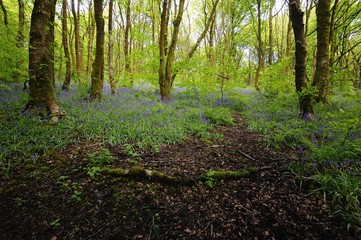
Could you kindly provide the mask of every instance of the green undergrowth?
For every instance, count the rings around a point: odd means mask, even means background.
[[[298,118],[298,107],[297,96],[293,94],[279,93],[271,94],[267,93],[250,95],[246,103],[245,114],[250,129],[263,133],[271,145],[275,146],[286,145],[296,150],[300,156],[298,161],[290,165],[290,171],[302,182],[313,182],[310,192],[321,195],[325,200],[333,203],[336,209],[334,214],[342,216],[349,225],[350,229],[360,232],[361,224],[360,204],[361,196],[361,109],[360,93],[351,91],[347,93],[339,93],[332,97],[329,104],[315,104],[316,119],[312,121],[306,121]]]
[[[11,90],[0,88],[0,168],[8,172],[13,168],[28,163],[40,161],[53,153],[74,143],[97,141],[109,146],[123,146],[128,156],[131,149],[150,149],[157,151],[161,144],[176,144],[186,140],[190,133],[204,140],[211,139],[215,136],[208,131],[215,125],[233,125],[232,113],[240,104],[238,99],[228,99],[221,101],[218,94],[197,92],[197,98],[194,91],[188,90],[180,92],[174,91],[171,102],[162,104],[158,91],[153,89],[135,89],[125,88],[119,89],[117,94],[111,95],[108,87],[104,88],[103,99],[99,102],[90,102],[83,99],[88,96],[88,87],[73,86],[67,93],[57,89],[56,94],[60,107],[66,113],[67,117],[54,126],[48,124],[49,117],[45,113],[39,114],[22,111],[27,101],[27,94],[23,92],[21,84],[12,84],[8,86]]]

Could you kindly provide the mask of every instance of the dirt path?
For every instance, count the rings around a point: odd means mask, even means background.
[[[273,149],[267,145],[260,135],[248,131],[239,114],[235,118],[236,125],[231,127],[221,126],[214,129],[213,133],[224,136],[214,140],[202,141],[193,136],[184,144],[162,146],[159,153],[143,152],[133,158],[125,155],[123,149],[110,148],[115,159],[110,167],[126,169],[134,166],[134,161],[138,160],[137,165],[152,170],[156,170],[174,177],[193,177],[210,170],[226,170],[237,171],[251,167],[257,167],[261,170],[248,177],[232,180],[215,181],[211,175],[206,182],[193,184],[188,186],[152,181],[152,177],[132,179],[103,174],[99,174],[95,179],[88,177],[88,164],[84,160],[87,155],[101,146],[97,143],[83,143],[45,157],[41,164],[24,166],[9,179],[5,176],[0,177],[0,239],[157,239],[354,239],[347,235],[346,229],[338,222],[329,218],[329,207],[320,200],[296,191],[295,180],[284,172],[285,166],[296,159],[295,154],[286,149]]]

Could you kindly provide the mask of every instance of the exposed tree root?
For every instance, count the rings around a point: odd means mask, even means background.
[[[170,176],[164,173],[154,170],[149,170],[138,166],[135,166],[129,169],[115,168],[105,168],[101,169],[100,173],[121,177],[137,178],[144,179],[148,179],[152,181],[173,184],[186,185],[190,185],[195,184],[199,182],[214,181],[237,179],[248,177],[259,171],[259,168],[254,167],[245,169],[240,171],[210,171],[197,176],[193,178],[187,177],[176,177]]]

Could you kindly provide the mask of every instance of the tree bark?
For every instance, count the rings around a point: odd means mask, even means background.
[[[62,7],[62,42],[63,46],[64,54],[66,65],[66,70],[65,79],[63,83],[62,90],[68,90],[70,85],[71,77],[71,64],[68,40],[67,18],[67,0],[63,0]]]
[[[60,111],[54,93],[54,87],[53,83],[54,79],[54,23],[56,0],[51,0],[45,1],[39,0],[35,0],[31,18],[29,50],[29,93],[30,99],[25,109],[44,109],[44,108],[52,114],[51,122],[58,122]]]
[[[113,64],[113,48],[114,44],[113,39],[113,0],[109,0],[109,13],[108,22],[109,20],[108,27],[108,35],[109,39],[108,44],[108,58],[109,76],[109,80],[111,88],[111,93],[114,94],[116,93],[116,85],[114,77]]]
[[[101,100],[102,92],[104,77],[104,28],[103,7],[102,9],[103,4],[103,0],[94,0],[94,11],[96,27],[96,53],[95,58],[93,63],[93,67],[91,79],[92,80],[91,89],[90,100]]]
[[[24,33],[23,35],[24,30],[25,14],[24,4],[23,0],[18,0],[18,4],[19,8],[18,13],[19,14],[18,19],[19,20],[18,25],[17,41],[17,47],[21,48],[22,47],[24,46]]]
[[[88,24],[87,31],[88,35],[87,52],[87,64],[86,71],[87,75],[89,75],[91,71],[92,67],[92,60],[93,52],[92,54],[93,48],[93,44],[95,28],[95,25],[92,12],[93,12],[93,9],[92,0],[89,1],[89,5],[88,12],[89,12],[88,17]]]
[[[130,48],[131,46],[129,37],[131,28],[131,0],[127,0],[126,17],[126,22],[124,36],[124,48],[125,68],[125,79],[130,79],[130,82],[129,80],[131,87],[133,84],[131,74],[131,69],[130,52]]]
[[[75,7],[75,3],[74,0],[71,0],[71,8],[74,21],[74,25],[75,43],[75,49],[76,67],[76,71],[78,72],[82,71],[81,66],[81,60],[80,52],[81,54],[80,47],[80,41],[79,24],[79,20],[78,13]],[[79,12],[79,9],[78,10]]]
[[[273,8],[275,3],[274,0],[270,0],[269,15],[269,41],[268,62],[271,66],[273,63]]]
[[[160,23],[159,44],[160,61],[159,72],[158,71],[159,77],[159,84],[161,96],[161,100],[165,100],[170,99],[170,83],[168,87],[165,72],[166,61],[167,55],[167,40],[168,26],[170,6],[168,4],[168,0],[162,0],[161,22]]]
[[[295,66],[295,76],[296,90],[299,95],[299,102],[300,112],[299,116],[304,119],[314,119],[314,113],[311,98],[311,94],[307,93],[306,68],[306,58],[307,52],[306,47],[306,43],[304,31],[304,26],[303,17],[304,13],[300,7],[300,0],[290,0],[289,4],[290,12],[290,17],[292,24],[296,46],[295,57],[296,57]]]
[[[263,67],[263,49],[262,38],[261,33],[262,35],[261,20],[261,0],[257,0],[257,20],[258,18],[257,25],[257,44],[258,42],[257,48],[258,64],[255,77],[255,89],[258,91],[260,91],[259,82],[259,76],[260,72]]]
[[[317,28],[317,45],[316,66],[315,77],[314,75],[313,85],[315,85],[317,89],[317,96],[316,100],[324,103],[328,101],[328,96],[330,92],[329,69],[329,50],[330,18],[330,0],[318,0],[318,4],[316,6]]]
[[[3,19],[5,27],[7,24],[8,26],[8,18],[7,11],[5,7],[5,5],[4,5],[2,0],[0,0],[0,5],[3,12]]]
[[[213,24],[213,28],[215,23],[216,9],[219,2],[219,0],[216,0],[213,5],[210,17],[208,18],[202,33],[201,34],[198,38],[196,42],[192,47],[189,52],[188,52],[186,61],[188,61],[191,59],[198,48],[201,42],[204,38],[211,27]],[[172,75],[171,85],[171,87],[173,83],[180,69],[177,69]],[[213,41],[213,36],[211,33],[210,37],[212,40]],[[213,47],[213,42],[212,43],[210,47]],[[212,61],[215,62],[215,59]]]
[[[168,102],[170,99],[170,95],[173,79],[173,66],[175,55],[175,51],[178,39],[179,31],[182,18],[184,11],[184,6],[185,0],[180,0],[178,8],[178,11],[175,12],[176,16],[173,22],[173,31],[172,36],[171,43],[168,50],[166,49],[167,47],[166,41],[167,37],[167,30],[169,18],[170,4],[168,4],[168,0],[163,0],[163,5],[161,17],[161,26],[159,42],[160,54],[159,82],[161,97],[161,101]]]

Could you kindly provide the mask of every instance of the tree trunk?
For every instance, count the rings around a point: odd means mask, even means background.
[[[263,49],[262,39],[261,33],[262,35],[261,22],[261,0],[257,0],[257,20],[258,18],[257,24],[258,22],[257,29],[257,41],[258,45],[257,48],[258,64],[255,77],[255,89],[258,91],[260,91],[259,82],[259,76],[260,72],[263,67],[263,52],[262,54]]]
[[[185,0],[180,0],[179,5],[179,7],[176,19],[173,22],[173,32],[171,42],[169,49],[165,72],[166,70],[166,81],[170,83],[170,87],[171,89],[174,80],[173,73],[173,66],[175,55],[175,51],[178,39],[180,27],[180,25],[184,11],[184,6]],[[169,99],[170,98],[166,99],[169,100]],[[170,88],[169,91],[170,93]]]
[[[80,45],[79,22],[78,13],[75,7],[75,0],[71,0],[71,8],[73,16],[74,21],[74,25],[75,43],[75,48],[76,72],[80,72],[81,71],[80,54]]]
[[[0,0],[0,5],[3,12],[3,19],[5,26],[8,25],[8,20],[7,11],[4,5],[2,0]]]
[[[101,100],[104,77],[104,25],[103,10],[102,6],[103,4],[103,0],[94,0],[94,11],[96,27],[96,53],[95,58],[93,63],[93,67],[91,79],[92,80],[91,89],[90,100]]]
[[[335,23],[336,11],[338,7],[339,0],[335,0],[331,13],[330,26],[329,40],[330,44],[330,51],[329,62],[329,66],[332,67],[334,60],[334,59],[336,52],[337,47],[336,44],[337,41],[336,40],[334,32],[336,27],[335,28]]]
[[[299,95],[299,100],[300,112],[299,116],[304,119],[314,119],[314,113],[311,98],[311,94],[307,92],[306,69],[306,58],[307,52],[306,47],[306,43],[304,31],[304,26],[303,17],[304,13],[300,7],[300,0],[290,0],[289,4],[290,12],[290,17],[292,24],[296,46],[295,57],[296,57],[295,66],[295,78],[296,90]]]
[[[189,52],[188,52],[186,61],[189,61],[193,56],[199,46],[201,42],[204,38],[212,25],[213,24],[215,24],[216,9],[219,2],[219,0],[216,0],[213,5],[213,6],[210,17],[208,18],[202,33],[201,34],[198,38],[196,42],[192,47]],[[171,87],[173,83],[180,69],[177,69],[172,75],[171,85]],[[213,37],[211,34],[211,38],[213,39]]]
[[[87,75],[89,75],[91,71],[93,52],[92,54],[93,48],[93,42],[94,38],[95,26],[93,16],[92,14],[93,10],[92,1],[89,1],[89,5],[88,12],[89,12],[88,17],[88,34],[87,53],[87,64],[86,71]]]
[[[24,4],[23,0],[18,0],[18,4],[19,8],[18,15],[19,13],[18,20],[19,20],[18,25],[17,41],[17,47],[21,48],[22,47],[24,46],[24,36],[23,31],[24,31],[25,13]]]
[[[317,89],[317,96],[316,100],[323,102],[327,102],[330,91],[329,70],[329,50],[330,18],[330,0],[319,0],[316,6],[317,28],[317,45],[316,66],[315,77],[314,75],[313,85],[315,85]]]
[[[62,41],[64,52],[65,59],[66,63],[66,70],[65,79],[63,83],[62,90],[68,90],[70,85],[71,77],[71,64],[69,48],[68,41],[67,19],[67,0],[63,0],[62,7]]]
[[[108,44],[108,58],[109,76],[109,80],[111,88],[111,93],[114,94],[116,93],[116,85],[114,77],[113,64],[113,45],[114,47],[113,38],[113,0],[109,0],[109,12],[108,35],[109,39]]]
[[[35,0],[31,18],[29,50],[29,93],[30,99],[25,109],[47,109],[52,115],[51,122],[57,122],[59,117],[59,107],[55,98],[53,81],[54,77],[54,23],[56,0],[51,0],[45,1],[39,0]]]
[[[165,70],[167,50],[167,35],[168,29],[169,11],[168,0],[162,0],[162,5],[161,20],[160,24],[159,43],[160,60],[159,73],[159,83],[160,89],[161,99],[164,100],[170,99],[170,86],[167,85],[167,83],[165,75]],[[169,92],[168,90],[169,87]]]
[[[269,15],[269,43],[268,62],[271,66],[273,63],[273,22],[273,14],[274,0],[270,0]]]
[[[131,43],[130,45],[131,40],[129,39],[129,35],[131,28],[131,0],[127,0],[126,17],[126,22],[124,36],[124,48],[125,68],[125,79],[130,79],[130,85],[131,87],[133,85],[132,80],[133,82],[131,75],[131,68],[130,53]]]

